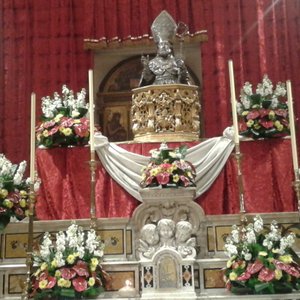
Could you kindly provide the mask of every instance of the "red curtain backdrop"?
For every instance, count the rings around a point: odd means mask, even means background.
[[[64,82],[76,91],[87,86],[87,69],[92,66],[92,53],[83,50],[83,42],[85,38],[110,39],[150,34],[150,25],[161,10],[166,9],[178,21],[188,23],[191,33],[204,29],[208,29],[208,41],[202,45],[203,95],[204,135],[208,137],[220,135],[225,127],[231,124],[231,115],[227,61],[230,57],[234,61],[237,95],[239,89],[246,80],[256,84],[266,72],[273,82],[292,79],[296,116],[300,115],[300,107],[298,97],[300,90],[300,81],[297,73],[300,68],[299,50],[300,46],[300,0],[294,0],[159,0],[5,0],[0,1],[1,21],[0,66],[1,70],[0,83],[0,112],[1,116],[0,133],[0,150],[15,162],[28,158],[29,146],[29,114],[30,92],[35,91],[38,99],[61,89]]]
[[[77,147],[75,148],[60,148],[37,151],[37,162],[39,174],[43,182],[37,198],[36,207],[37,217],[42,220],[90,218],[90,173],[88,163],[90,150],[86,147]],[[267,141],[250,141],[241,143],[243,176],[245,206],[248,213],[275,212],[287,212],[296,210],[296,201],[295,193],[291,184],[293,180],[292,161],[290,156],[285,154],[290,151],[290,139],[272,139]],[[209,190],[195,200],[202,206],[206,214],[235,214],[240,212],[237,182],[237,171],[235,158],[231,156],[220,174]],[[96,205],[97,217],[130,217],[140,202],[135,199],[116,183],[108,174],[100,162],[96,171]],[[150,150],[158,147],[158,144],[149,144],[124,144],[120,146],[131,152],[148,155]],[[170,147],[176,147],[173,143]]]

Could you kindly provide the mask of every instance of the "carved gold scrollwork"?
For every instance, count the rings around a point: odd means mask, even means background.
[[[172,84],[168,85],[153,85],[135,89],[133,90],[131,114],[132,124],[132,128],[136,141],[148,142],[151,141],[187,141],[198,140],[200,131],[200,120],[199,118],[200,108],[198,92],[198,87],[189,85],[179,84]]]

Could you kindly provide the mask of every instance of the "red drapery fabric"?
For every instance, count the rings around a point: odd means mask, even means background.
[[[62,148],[47,150],[38,150],[37,155],[38,171],[43,182],[37,199],[36,208],[37,217],[42,220],[89,218],[90,198],[90,173],[88,164],[89,156],[89,148]],[[296,211],[296,199],[292,184],[293,178],[292,163],[290,155],[290,140],[280,139],[274,139],[266,141],[241,142],[241,150],[243,154],[242,168],[245,192],[245,206],[248,213]],[[199,197],[196,201],[202,206],[206,214],[230,214],[239,213],[239,199],[237,185],[237,173],[235,158],[231,157],[217,179],[207,192]],[[97,217],[129,217],[140,202],[136,200],[111,179],[103,167],[99,163],[96,174],[96,203]],[[128,144],[119,145],[129,151],[149,156],[149,150],[159,146],[159,144]]]
[[[224,127],[231,124],[231,117],[228,71],[227,62],[231,57],[234,62],[237,96],[239,89],[246,80],[255,85],[260,82],[264,74],[268,74],[273,83],[280,81],[292,80],[295,103],[295,113],[298,117],[300,108],[298,97],[300,90],[300,83],[297,73],[300,66],[300,58],[299,54],[300,40],[299,28],[300,22],[300,1],[254,0],[237,0],[223,1],[214,0],[210,1],[202,1],[204,16],[204,28],[208,30],[209,41],[203,44],[202,54],[203,74],[203,96],[204,126],[206,136],[220,135]],[[296,125],[299,126],[299,120]]]
[[[14,163],[28,158],[29,146],[29,114],[30,92],[36,91],[39,106],[40,98],[59,90],[64,82],[76,91],[87,86],[87,69],[92,66],[92,53],[83,51],[83,42],[84,38],[111,39],[150,34],[150,25],[161,10],[167,9],[176,21],[182,21],[188,24],[191,33],[204,29],[208,29],[208,41],[202,46],[203,92],[202,106],[205,137],[219,136],[225,127],[231,124],[231,113],[229,99],[229,86],[227,60],[231,57],[234,62],[237,92],[246,80],[256,84],[266,72],[273,82],[292,79],[296,116],[300,115],[300,106],[297,98],[300,91],[300,83],[298,73],[300,66],[299,52],[300,44],[300,2],[296,0],[163,0],[81,0],[4,0],[0,2],[3,42],[0,47],[0,86],[0,112],[1,116],[0,135],[0,148]]]

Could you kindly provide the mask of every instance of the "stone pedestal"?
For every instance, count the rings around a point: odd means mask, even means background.
[[[200,246],[206,238],[206,234],[204,229],[205,221],[205,216],[202,208],[193,201],[195,194],[195,188],[146,188],[139,191],[144,202],[133,212],[133,226],[135,234],[136,250],[136,256],[140,263],[141,269],[141,273],[142,299],[197,299],[195,291],[194,274],[194,263],[197,255],[201,256]]]
[[[132,128],[134,136],[134,140],[138,142],[161,142],[184,141],[194,141],[199,139],[200,129],[200,118],[199,120],[200,106],[198,92],[198,86],[181,84],[170,84],[168,85],[151,85],[139,88],[133,89],[132,104],[131,110]]]

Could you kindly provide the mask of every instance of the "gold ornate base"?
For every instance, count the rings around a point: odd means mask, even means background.
[[[195,141],[199,139],[200,129],[200,120],[199,116],[200,110],[200,106],[198,92],[198,86],[179,84],[171,84],[167,85],[151,85],[139,88],[133,90],[131,113],[132,125],[132,129],[134,136],[134,141],[139,142],[161,142],[184,141]]]
[[[199,136],[197,133],[183,132],[164,132],[160,133],[148,133],[141,135],[137,135],[134,137],[134,141],[137,142],[184,142],[199,141]]]

